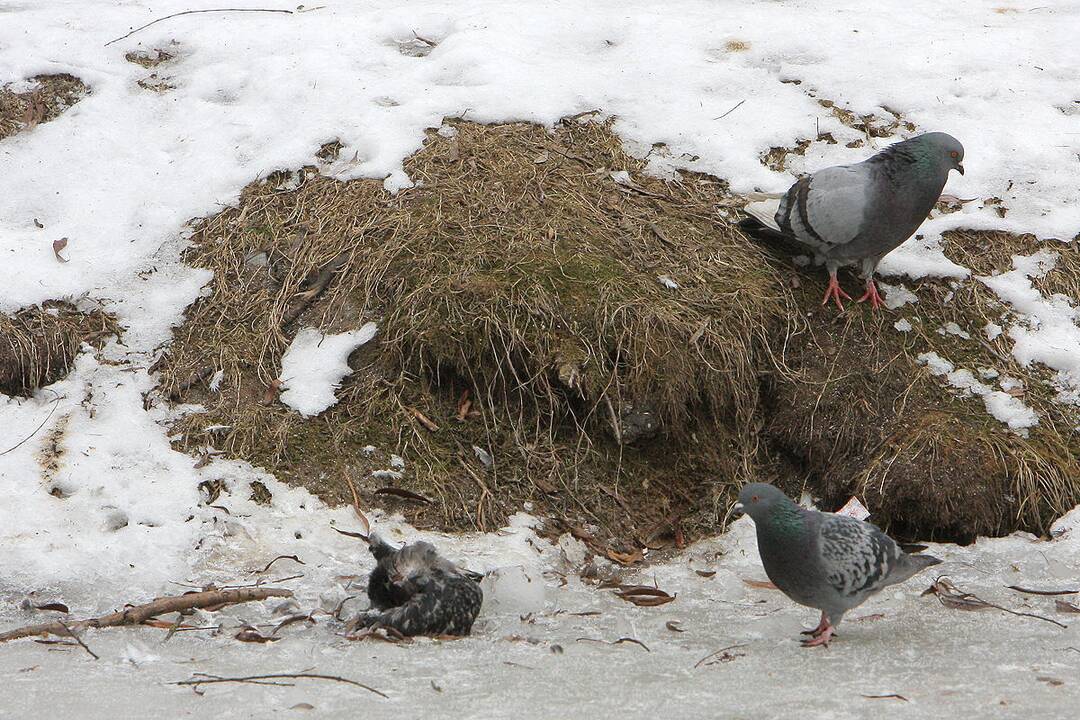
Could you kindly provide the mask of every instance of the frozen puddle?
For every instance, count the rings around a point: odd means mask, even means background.
[[[1047,622],[993,610],[967,611],[943,607],[934,596],[919,597],[935,576],[922,575],[852,611],[830,649],[805,650],[795,642],[800,630],[816,621],[815,612],[795,606],[776,591],[747,586],[743,579],[763,579],[750,522],[742,519],[727,535],[695,545],[670,562],[643,570],[632,579],[678,594],[676,600],[660,607],[637,607],[569,576],[564,586],[560,576],[565,562],[557,547],[535,537],[520,516],[517,526],[492,535],[434,539],[448,554],[481,569],[520,564],[525,570],[504,571],[469,639],[451,641],[420,640],[408,645],[343,639],[341,626],[322,616],[316,626],[296,622],[279,631],[280,641],[267,644],[242,643],[232,638],[241,623],[266,624],[265,635],[284,615],[278,599],[191,618],[193,624],[225,624],[229,629],[214,637],[207,631],[178,633],[164,643],[165,630],[145,627],[89,631],[84,640],[102,658],[96,661],[80,648],[17,641],[0,646],[1,718],[25,718],[37,716],[47,701],[51,717],[143,718],[149,707],[163,717],[247,718],[279,713],[286,717],[407,717],[528,718],[589,717],[827,717],[831,718],[972,716],[983,717],[1056,717],[1080,703],[1080,617],[1054,611],[1055,598],[1020,594],[1005,587],[1076,588],[1080,536],[1075,528],[1046,543],[1023,536],[981,541],[971,548],[932,547],[946,561],[939,569],[963,589],[1014,610],[1037,613],[1070,625],[1066,630]],[[305,572],[305,577],[285,584],[295,589],[300,610],[333,606],[347,594],[341,574],[366,572],[370,564],[360,545],[338,534],[319,563],[301,553],[307,567],[279,560],[275,577]],[[320,680],[283,680],[295,686],[205,685],[201,695],[174,683],[200,672],[230,677],[304,671],[346,677],[369,685],[390,696],[386,700],[355,686]],[[0,616],[4,629],[41,619],[12,609],[17,603],[5,602]],[[74,608],[101,606],[98,594],[83,588],[62,598]],[[1079,520],[1076,510],[1059,528]],[[623,637],[639,641],[608,644]]]

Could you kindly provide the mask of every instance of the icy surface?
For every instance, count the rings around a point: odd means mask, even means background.
[[[0,647],[1,718],[34,717],[40,707],[42,687],[49,687],[50,716],[108,720],[144,717],[147,706],[163,717],[249,718],[256,707],[260,716],[538,718],[587,716],[727,717],[929,718],[950,716],[992,718],[1060,717],[1080,700],[1080,624],[1064,627],[995,610],[975,612],[945,608],[933,596],[919,597],[935,576],[926,572],[875,597],[849,614],[829,650],[799,648],[799,631],[817,621],[814,611],[794,605],[777,591],[748,586],[744,581],[765,580],[749,519],[739,520],[730,531],[625,579],[660,587],[677,598],[661,607],[636,607],[567,573],[563,553],[531,533],[524,517],[496,535],[456,537],[426,536],[454,560],[499,576],[485,580],[488,596],[471,638],[454,641],[419,640],[407,646],[344,639],[342,625],[319,613],[317,625],[294,623],[276,633],[280,640],[266,645],[244,644],[232,638],[241,623],[255,624],[267,636],[287,614],[333,607],[358,591],[345,575],[362,575],[373,565],[360,544],[329,530],[327,520],[352,528],[348,513],[317,508],[300,493],[273,486],[276,501],[268,516],[240,521],[237,531],[183,581],[249,580],[276,554],[297,554],[307,565],[281,560],[267,578],[304,573],[303,579],[278,583],[297,589],[295,603],[267,601],[194,616],[188,622],[224,630],[180,632],[165,642],[166,630],[146,628],[88,631],[83,639],[102,658],[96,662],[78,647],[43,646],[24,639]],[[1070,616],[1053,612],[1054,598],[1019,594],[1005,585],[1060,590],[1076,586],[1080,546],[1076,519],[1064,518],[1054,541],[1037,541],[1023,534],[961,547],[936,545],[927,550],[945,561],[933,569],[987,601],[1069,623]],[[292,687],[237,685],[203,686],[204,696],[171,684],[201,673],[235,676],[302,671],[337,675],[371,685],[390,697],[385,700],[351,685],[297,679]],[[110,597],[84,589],[61,596],[43,591],[38,597],[65,600],[78,612],[91,612],[150,595],[132,591]],[[5,601],[0,617],[4,627],[42,619]],[[374,518],[397,543],[417,534],[388,518]],[[255,504],[231,498],[224,501],[239,516],[255,510]],[[184,588],[164,583],[154,590],[177,592]],[[894,694],[906,699],[868,697]]]
[[[304,328],[299,331],[282,358],[282,369],[281,376],[283,391],[280,397],[282,402],[306,417],[317,415],[338,402],[335,393],[344,377],[352,373],[347,361],[352,351],[375,337],[377,327],[375,323],[367,323],[358,330],[337,334],[325,334],[313,328]]]

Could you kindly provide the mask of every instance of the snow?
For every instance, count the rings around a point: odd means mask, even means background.
[[[1042,277],[1052,270],[1059,256],[1055,252],[1043,250],[1029,256],[1012,256],[1013,270],[979,280],[1010,304],[1019,315],[1017,321],[1010,325],[1007,332],[1013,342],[1012,355],[1024,367],[1036,362],[1047,366],[1057,372],[1055,383],[1059,391],[1058,400],[1080,405],[1080,309],[1076,299],[1057,294],[1047,297],[1032,285],[1032,279]]]
[[[373,338],[378,326],[370,321],[357,330],[338,334],[325,334],[313,328],[302,328],[297,334],[282,358],[282,370],[281,375],[283,391],[280,396],[282,402],[306,417],[315,416],[337,403],[335,392],[344,377],[352,373],[347,361],[353,351]]]
[[[997,390],[975,379],[971,371],[964,369],[955,369],[953,364],[934,352],[924,352],[918,356],[918,363],[926,365],[935,376],[944,376],[949,385],[961,391],[963,395],[972,394],[982,398],[988,413],[1019,434],[1025,435],[1026,429],[1039,424],[1038,414],[1020,400],[1005,392]],[[1013,389],[1002,384],[1005,390]]]
[[[913,328],[911,322],[905,318],[902,318],[894,323],[894,328],[900,332],[910,332]]]
[[[891,285],[879,281],[878,286],[884,291],[886,308],[890,310],[895,310],[907,304],[918,302],[918,296],[902,285]]]
[[[171,449],[169,423],[200,408],[160,404],[151,369],[189,305],[205,291],[211,273],[181,263],[190,221],[236,203],[243,186],[278,169],[311,165],[319,145],[337,138],[344,152],[319,170],[340,178],[379,177],[391,191],[411,185],[401,161],[421,146],[427,127],[452,135],[443,118],[544,123],[596,108],[656,173],[683,167],[724,177],[736,192],[785,190],[797,175],[831,163],[853,162],[903,135],[875,139],[841,123],[818,99],[888,121],[890,107],[923,131],[946,130],[965,142],[967,175],[949,179],[948,193],[982,199],[928,220],[913,239],[881,264],[885,274],[965,280],[971,273],[942,255],[940,233],[953,228],[997,229],[1069,241],[1080,226],[1080,185],[1076,184],[1075,27],[1080,7],[1064,3],[1009,13],[984,0],[831,3],[826,23],[818,2],[684,0],[595,4],[493,0],[339,3],[284,13],[214,13],[171,18],[107,46],[114,37],[172,12],[215,7],[206,0],[11,3],[0,10],[0,82],[22,87],[34,74],[69,72],[86,82],[91,93],[55,120],[0,141],[0,253],[5,273],[0,312],[62,298],[115,313],[125,328],[123,343],[81,352],[70,375],[28,399],[0,397],[4,449],[30,439],[0,457],[0,620],[4,628],[41,619],[18,607],[25,594],[62,599],[83,616],[198,584],[254,582],[270,558],[297,553],[306,562],[293,582],[299,608],[332,607],[356,590],[341,576],[365,574],[371,558],[330,526],[357,528],[351,508],[332,508],[244,463],[211,458],[206,465]],[[35,717],[45,687],[55,717],[144,717],[148,706],[166,716],[249,717],[253,707],[285,711],[308,702],[318,715],[520,717],[634,714],[716,715],[719,708],[746,708],[754,716],[898,714],[930,717],[978,706],[982,715],[1054,716],[1077,703],[1078,631],[996,613],[960,613],[918,596],[924,577],[870,601],[844,630],[829,652],[806,653],[791,640],[813,614],[741,580],[762,576],[748,522],[639,573],[638,582],[656,581],[678,597],[662,608],[637,608],[564,575],[582,548],[537,539],[523,516],[499,533],[451,537],[419,532],[372,508],[371,521],[397,542],[424,536],[474,569],[497,570],[475,637],[452,643],[424,641],[407,647],[347,642],[331,621],[289,626],[280,642],[260,647],[200,632],[165,635],[149,628],[94,631],[86,638],[103,659],[23,641],[0,648],[0,717]],[[1006,318],[983,329],[990,341],[1005,333],[1017,361],[1053,368],[1063,400],[1080,400],[1080,329],[1076,299],[1039,293],[1031,281],[1052,269],[1052,251],[1015,258],[1013,271],[980,279],[1008,305]],[[1080,551],[1079,510],[1057,522],[1053,543],[1015,537],[933,548],[957,584],[1002,603],[1050,612],[1044,599],[1012,596],[1001,585],[1073,582]],[[343,335],[302,332],[282,363],[283,401],[309,416],[329,407],[360,329]],[[392,695],[386,702],[345,685],[208,687],[205,698],[170,684],[197,671],[242,674],[310,668],[367,681]],[[1023,403],[934,355],[925,362],[959,389],[981,396],[989,412],[1019,431],[1038,421]],[[769,148],[815,138],[820,130],[838,142],[813,142],[779,174],[759,162]],[[231,608],[207,622],[274,622],[273,603]],[[124,60],[125,52],[165,47],[176,57],[150,71]],[[722,665],[693,667],[698,658],[725,645],[743,645]],[[136,84],[154,71],[174,88],[150,93]],[[638,638],[652,650],[577,640]],[[226,488],[211,508],[198,486],[206,481]],[[269,506],[249,500],[254,480],[273,492]],[[896,691],[911,702],[860,697]],[[62,237],[66,262],[57,262],[51,244]],[[259,0],[231,0],[231,7],[265,8]],[[666,620],[679,620],[686,633],[667,630]]]

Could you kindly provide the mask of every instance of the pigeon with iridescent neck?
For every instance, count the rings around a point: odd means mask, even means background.
[[[798,603],[822,611],[818,627],[804,633],[812,636],[802,644],[808,647],[828,644],[845,613],[885,587],[902,582],[924,569],[942,562],[933,556],[908,554],[874,525],[851,517],[802,508],[777,488],[768,484],[754,483],[742,488],[736,510],[749,516],[754,520],[760,556],[768,578],[788,597]]]
[[[825,264],[829,274],[829,283],[822,305],[833,299],[842,311],[841,298],[851,299],[839,285],[836,275],[839,266],[857,264],[867,287],[859,302],[869,301],[875,310],[883,303],[872,278],[880,260],[910,237],[925,220],[940,196],[951,170],[963,173],[964,148],[958,140],[945,133],[935,132],[917,136],[891,146],[860,163],[826,168],[800,179],[783,196],[767,196],[749,203],[744,210],[768,229],[811,248],[817,264]]]

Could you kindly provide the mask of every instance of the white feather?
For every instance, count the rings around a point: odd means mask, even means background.
[[[775,216],[779,208],[781,195],[766,195],[762,193],[753,193],[749,196],[751,201],[744,208],[745,212],[756,219],[763,225],[779,233],[780,229],[775,219]]]

